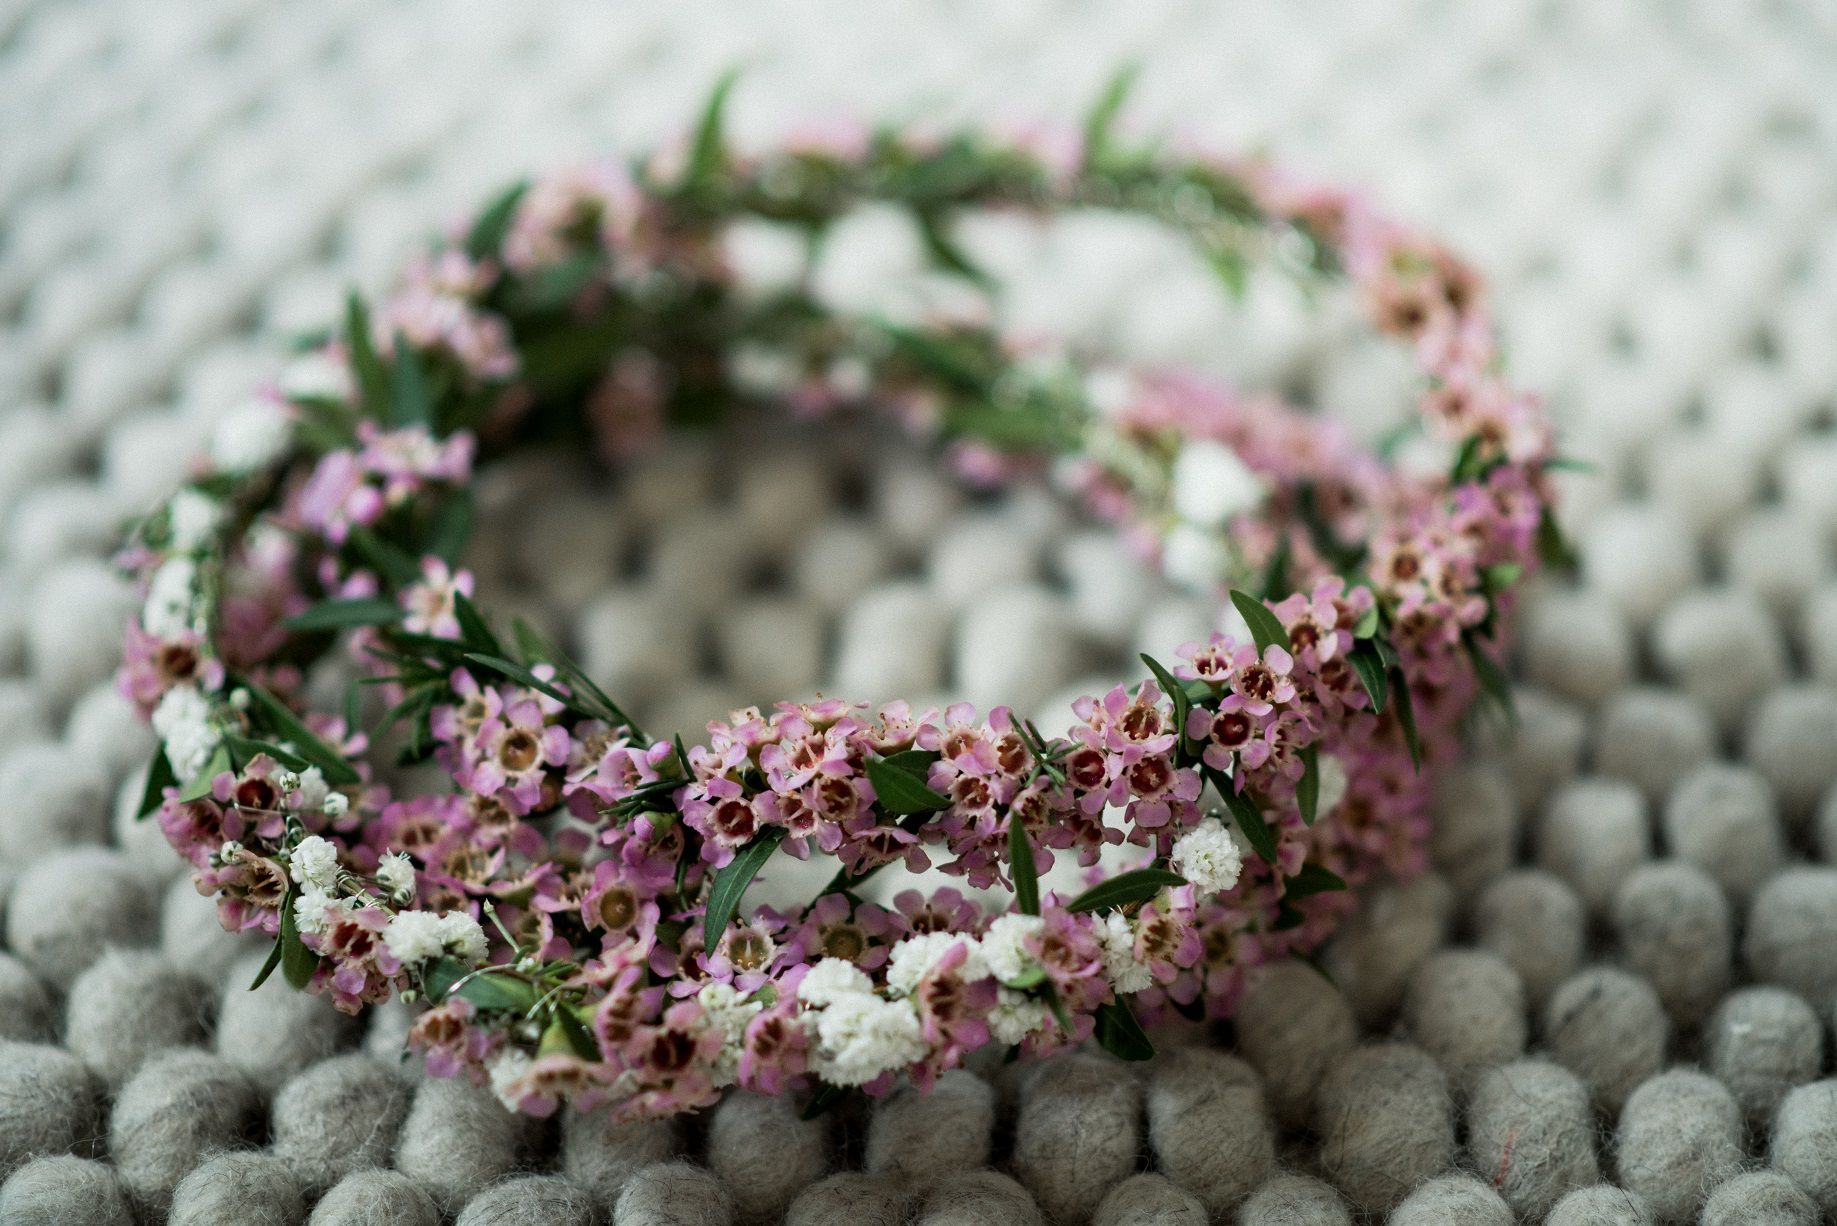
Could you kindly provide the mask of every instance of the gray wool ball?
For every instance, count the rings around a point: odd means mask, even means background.
[[[1813,834],[1818,856],[1825,864],[1837,864],[1837,788],[1832,788],[1817,810]]]
[[[68,986],[110,946],[146,946],[156,928],[156,902],[143,877],[117,852],[103,848],[80,848],[55,854],[25,868],[7,900],[6,942],[12,951],[54,986]]]
[[[1441,1064],[1456,1092],[1465,1092],[1483,1070],[1512,1061],[1523,1053],[1527,1037],[1523,981],[1507,962],[1490,952],[1467,949],[1448,949],[1432,955],[1419,966],[1407,986],[1402,1014],[1402,1033],[1430,1053]]]
[[[562,1114],[560,1171],[575,1183],[588,1187],[608,1203],[616,1199],[628,1178],[639,1169],[668,1161],[677,1154],[681,1144],[680,1127],[674,1119],[660,1119],[621,1123],[612,1120],[609,1108],[603,1107],[586,1112],[570,1110]]]
[[[1733,954],[1732,920],[1728,900],[1713,879],[1694,865],[1678,862],[1663,862],[1641,866],[1629,874],[1616,893],[1612,910],[1612,923],[1621,963],[1650,982],[1668,1011],[1683,1029],[1693,1028],[1712,1009],[1730,984]]]
[[[1378,1213],[1392,1208],[1419,1183],[1449,1168],[1455,1153],[1454,1114],[1446,1076],[1427,1052],[1404,1043],[1381,1043],[1360,1048],[1336,1059],[1321,1082],[1314,1109],[1314,1129],[1320,1140],[1318,1159],[1323,1172],[1360,1210]]]
[[[20,867],[70,846],[105,843],[108,839],[110,786],[106,773],[94,757],[60,742],[29,742],[9,748],[0,758],[0,796],[5,797],[4,817],[0,819],[0,860]]]
[[[189,872],[164,883],[159,896],[159,947],[166,957],[230,991],[246,989],[253,976],[241,982],[228,982],[230,967],[240,958],[253,957],[264,961],[274,942],[260,932],[229,933],[220,924],[215,899],[199,894]],[[161,857],[175,859],[165,850]]]
[[[1621,691],[1604,709],[1596,731],[1595,769],[1600,775],[1633,783],[1652,802],[1662,802],[1678,782],[1715,753],[1715,728],[1702,706],[1676,691],[1637,687]]]
[[[1489,1178],[1512,1209],[1530,1220],[1541,1220],[1569,1191],[1597,1183],[1600,1177],[1595,1150],[1595,1127],[1586,1086],[1570,1071],[1544,1060],[1524,1060],[1486,1071],[1477,1080],[1467,1108],[1467,1144],[1471,1167]]]
[[[1837,959],[1831,956],[1837,948],[1837,867],[1795,867],[1779,873],[1760,890],[1750,908],[1741,951],[1748,970],[1756,980],[1789,988],[1804,997],[1816,1008],[1824,1011],[1837,997]]]
[[[1703,1058],[1710,1072],[1727,1086],[1751,1122],[1768,1119],[1791,1088],[1815,1080],[1824,1063],[1824,1029],[1815,1011],[1803,999],[1786,989],[1758,986],[1733,992],[1718,1005],[1702,1035]]]
[[[1197,1199],[1209,1214],[1222,1217],[1236,1207],[1268,1176],[1275,1163],[1275,1134],[1256,1075],[1241,1059],[1204,1047],[1170,1050],[1157,1056],[1147,1073],[1147,1113],[1149,1137],[1159,1171]]]
[[[1390,1226],[1513,1226],[1514,1218],[1512,1211],[1496,1190],[1471,1175],[1461,1174],[1432,1179],[1415,1189],[1393,1210],[1388,1219]]]
[[[66,1007],[65,1044],[112,1086],[122,1084],[151,1054],[165,1049],[200,1044],[205,1040],[216,1002],[206,983],[155,953],[137,950],[110,950],[85,971],[71,987]]]
[[[868,1126],[864,1170],[923,1180],[989,1165],[996,1115],[995,1089],[980,1077],[965,1069],[945,1071],[927,1094],[909,1085],[902,1085],[876,1104]]]
[[[1496,764],[1467,762],[1454,765],[1438,775],[1435,783],[1432,816],[1431,858],[1435,868],[1464,897],[1512,866],[1519,839],[1519,808],[1506,772]]]
[[[396,1170],[358,1170],[344,1178],[320,1199],[309,1220],[309,1226],[440,1226],[441,1215],[431,1196],[413,1180]]]
[[[455,1226],[596,1226],[600,1219],[599,1204],[590,1192],[558,1175],[530,1175],[511,1179],[494,1185],[473,1197],[459,1214]]]
[[[69,714],[64,731],[64,740],[85,757],[102,765],[109,774],[118,776],[147,765],[158,744],[158,738],[133,704],[121,692],[112,680],[91,688],[78,701]]]
[[[1210,1219],[1202,1202],[1161,1173],[1145,1172],[1130,1177],[1115,1187],[1097,1208],[1091,1226],[1208,1226]]]
[[[1012,1169],[1050,1219],[1068,1226],[1084,1223],[1107,1192],[1138,1168],[1143,1110],[1143,1089],[1126,1065],[1106,1057],[1079,1054],[1059,1057],[1040,1064],[1024,1088],[1015,1130]]]
[[[86,1152],[100,1132],[100,1084],[94,1073],[75,1056],[55,1047],[15,1042],[0,1042],[0,1177],[7,1174],[32,1157]]]
[[[328,998],[292,989],[279,974],[273,975],[257,990],[249,991],[267,955],[253,953],[234,962],[226,975],[215,1037],[215,1050],[244,1071],[264,1091],[271,1094],[296,1073],[348,1046],[357,1036],[358,1021],[335,1010]]]
[[[1355,1045],[1359,1031],[1348,1004],[1337,988],[1310,967],[1286,961],[1257,968],[1250,977],[1234,1018],[1238,1048],[1262,1077],[1266,1100],[1278,1121],[1288,1126],[1304,1121],[1325,1065]]]
[[[1775,1116],[1768,1153],[1771,1165],[1807,1192],[1826,1216],[1837,1216],[1837,1079],[1826,1079],[1795,1088],[1784,1097]]]
[[[174,1191],[168,1226],[290,1226],[306,1221],[304,1190],[285,1163],[267,1154],[250,1151],[232,1151],[213,1156],[186,1175]]]
[[[394,1166],[425,1186],[445,1212],[455,1212],[472,1196],[514,1170],[529,1129],[527,1118],[507,1110],[489,1091],[460,1078],[442,1079],[426,1078],[417,1085],[410,1110],[399,1131]]]
[[[1783,815],[1791,829],[1802,829],[1827,791],[1837,782],[1837,687],[1813,682],[1784,686],[1770,693],[1760,704],[1748,726],[1745,747],[1746,760],[1771,783],[1780,800]]]
[[[1238,1226],[1352,1226],[1352,1216],[1344,1200],[1332,1186],[1318,1179],[1300,1174],[1278,1174],[1264,1183],[1241,1208],[1237,1220]]]
[[[0,952],[0,1041],[36,1042],[52,1038],[56,1029],[56,1011],[50,992],[29,967],[10,955]]]
[[[1576,705],[1536,687],[1515,687],[1514,696],[1517,724],[1496,735],[1488,748],[1507,764],[1514,790],[1525,813],[1539,811],[1554,789],[1578,773],[1589,734],[1588,719]]]
[[[966,1173],[939,1181],[926,1190],[911,1226],[1043,1226],[1048,1220],[1025,1188],[1013,1178],[995,1171],[986,1170]],[[1082,1207],[1081,1216],[1067,1220],[1087,1220],[1097,1201]]]
[[[1333,1018],[1343,1015],[1347,1005],[1357,1021],[1372,1029],[1386,1028],[1400,1007],[1409,977],[1421,960],[1445,944],[1455,908],[1455,894],[1444,878],[1433,872],[1422,874],[1405,885],[1379,884],[1364,895],[1356,913],[1342,926],[1323,958],[1335,989],[1333,1002],[1323,999],[1318,1003],[1333,1010]],[[1304,1077],[1282,1085],[1269,1069],[1259,1065],[1272,1104],[1283,1123],[1295,1123],[1304,1115],[1313,1080]],[[1312,1079],[1317,1079],[1326,1057],[1298,1051],[1289,1063],[1312,1069]],[[1309,1027],[1337,1030],[1337,1022],[1323,1015]]]
[[[1779,625],[1752,592],[1726,588],[1705,588],[1689,593],[1664,612],[1651,639],[1663,673],[1703,706],[1725,732],[1737,729],[1755,701],[1787,676],[1787,659]]]
[[[1822,1217],[1810,1196],[1789,1178],[1775,1171],[1759,1170],[1737,1175],[1723,1183],[1712,1193],[1703,1209],[1699,1226],[1817,1226]]]
[[[1737,904],[1743,904],[1776,872],[1786,853],[1777,803],[1769,783],[1753,769],[1712,762],[1703,766],[1682,781],[1664,806],[1662,823],[1665,841],[1674,857],[1696,865],[1712,877]]]
[[[1574,781],[1553,793],[1538,825],[1535,837],[1537,865],[1567,881],[1592,914],[1605,914],[1615,891],[1626,875],[1653,855],[1647,799],[1633,785],[1616,779],[1587,778]]]
[[[137,602],[132,587],[108,562],[95,558],[78,557],[64,561],[34,582],[26,628],[26,654],[32,674],[54,706],[64,708],[107,677],[116,664],[123,629]]]
[[[317,1063],[287,1083],[273,1101],[271,1113],[271,1152],[288,1163],[307,1188],[324,1190],[356,1170],[388,1165],[412,1094],[400,1071],[365,1055],[348,1055]]]
[[[101,1162],[67,1155],[36,1158],[17,1169],[0,1188],[0,1222],[10,1226],[135,1226],[133,1210],[113,1170]]]
[[[1560,1201],[1546,1220],[1544,1226],[1651,1226],[1654,1220],[1642,1198],[1635,1193],[1610,1184],[1602,1184],[1572,1192]]]
[[[126,1188],[141,1204],[163,1212],[180,1180],[207,1155],[243,1145],[258,1131],[261,1104],[254,1086],[239,1069],[209,1052],[180,1049],[153,1055],[117,1093],[108,1120],[108,1150]]]
[[[1632,632],[1624,615],[1606,599],[1593,591],[1547,590],[1525,604],[1521,627],[1525,675],[1539,686],[1574,701],[1594,706],[1626,683],[1631,676],[1635,657]]]
[[[1662,1067],[1669,1047],[1671,1023],[1654,989],[1642,979],[1613,967],[1589,967],[1563,983],[1552,995],[1542,1014],[1541,1035],[1551,1057],[1583,1080],[1597,1109],[1617,1114],[1634,1088]]]
[[[1694,1219],[1711,1190],[1735,1174],[1743,1160],[1741,1114],[1729,1090],[1709,1075],[1681,1068],[1651,1078],[1633,1091],[1619,1117],[1617,1168],[1620,1183],[1641,1196],[1658,1223],[1684,1223]]]
[[[614,1205],[613,1226],[731,1226],[736,1221],[729,1191],[717,1178],[704,1169],[686,1162],[668,1162],[648,1166],[635,1173],[626,1183]]]
[[[800,1191],[822,1175],[827,1165],[827,1119],[801,1120],[797,1104],[788,1096],[768,1096],[737,1090],[729,1092],[712,1114],[707,1133],[706,1166],[730,1188],[738,1222],[777,1223]],[[761,1139],[770,1137],[770,1144],[761,1144]]]
[[[907,1196],[903,1182],[896,1177],[853,1172],[841,1172],[813,1183],[799,1195],[786,1214],[783,1226],[905,1226]]]
[[[1540,1009],[1557,986],[1580,968],[1586,943],[1586,918],[1580,898],[1561,878],[1541,870],[1523,869],[1507,873],[1493,881],[1477,899],[1472,916],[1476,945],[1499,956],[1519,974],[1529,1005]]]

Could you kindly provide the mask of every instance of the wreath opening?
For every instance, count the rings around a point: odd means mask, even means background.
[[[1119,139],[1112,92],[1078,138],[1057,144],[978,133],[865,132],[742,155],[723,137],[721,89],[688,142],[633,167],[609,161],[511,189],[437,246],[380,305],[358,299],[266,395],[222,421],[207,461],[138,526],[124,558],[147,594],[126,644],[120,683],[160,735],[142,807],[191,866],[227,928],[275,938],[267,969],[351,1012],[395,998],[420,1009],[408,1039],[430,1074],[487,1080],[510,1108],[545,1115],[565,1100],[635,1118],[704,1108],[728,1085],[807,1096],[818,1111],[845,1089],[924,1084],[991,1044],[1039,1054],[1090,1040],[1129,1060],[1153,1054],[1144,1026],[1163,1016],[1226,1017],[1250,966],[1316,949],[1370,879],[1420,871],[1428,832],[1428,769],[1458,752],[1461,723],[1480,695],[1510,702],[1499,660],[1517,587],[1563,548],[1550,508],[1551,437],[1537,401],[1506,382],[1479,278],[1453,256],[1347,193],[1303,184],[1264,164]],[[1143,660],[1140,683],[1079,700],[1070,729],[1044,729],[1012,712],[819,698],[736,712],[693,735],[642,727],[558,646],[526,623],[502,624],[478,604],[465,560],[477,467],[546,441],[634,464],[660,432],[718,420],[745,404],[824,421],[848,412],[892,416],[980,483],[1045,477],[1187,583],[1216,593],[1238,629]],[[801,283],[759,294],[738,282],[724,242],[736,222],[771,222],[817,248],[836,221],[869,202],[908,213],[936,266],[978,289],[993,283],[952,237],[965,212],[1126,211],[1181,232],[1230,287],[1264,264],[1321,287],[1340,282],[1419,370],[1419,429],[1444,462],[1431,474],[1364,449],[1330,419],[1181,370],[1129,369],[1100,353],[1006,336],[983,315],[903,323],[831,309]],[[747,906],[748,885],[786,856],[833,860],[827,884],[802,907]],[[886,890],[886,874],[932,867],[1005,900],[988,906],[955,889]],[[334,708],[316,707],[308,678],[328,659],[363,668]],[[1041,889],[1040,873],[1066,858],[1085,870],[1080,892]]]

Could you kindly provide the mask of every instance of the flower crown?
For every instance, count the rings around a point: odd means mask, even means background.
[[[126,558],[147,591],[120,679],[160,736],[143,801],[230,929],[275,937],[267,969],[351,1012],[394,997],[422,1008],[408,1038],[432,1076],[469,1074],[527,1113],[608,1102],[634,1119],[705,1107],[728,1085],[809,1095],[817,1111],[847,1086],[882,1092],[902,1073],[922,1085],[991,1042],[1039,1053],[1092,1039],[1126,1059],[1152,1054],[1142,1025],[1166,1014],[1224,1017],[1254,963],[1314,949],[1351,905],[1348,886],[1421,869],[1427,832],[1425,763],[1454,753],[1461,719],[1481,690],[1505,699],[1497,656],[1514,587],[1560,543],[1549,509],[1550,438],[1536,403],[1503,381],[1478,279],[1442,248],[1379,216],[1353,195],[1302,186],[1263,165],[1125,144],[1111,134],[1112,103],[1064,147],[973,132],[940,138],[886,130],[738,155],[723,138],[719,95],[689,143],[632,170],[611,162],[512,189],[425,258],[374,312],[361,302],[269,392],[221,422],[207,463],[140,525]],[[623,459],[663,428],[754,400],[810,414],[888,408],[981,480],[1042,470],[1185,579],[1227,596],[1242,632],[1187,645],[1134,686],[1079,700],[1074,727],[1054,736],[1008,710],[868,708],[834,699],[739,711],[692,743],[645,733],[557,647],[522,623],[506,634],[477,606],[460,558],[471,525],[474,462],[543,440],[588,441]],[[1176,371],[1127,371],[960,321],[902,325],[830,310],[803,287],[753,293],[733,275],[725,244],[735,222],[777,222],[817,244],[831,224],[867,200],[907,210],[940,268],[981,286],[987,279],[950,237],[965,210],[1124,209],[1181,230],[1232,281],[1259,259],[1308,281],[1349,280],[1376,328],[1414,353],[1426,436],[1447,459],[1435,476],[1384,462],[1325,420]],[[782,857],[833,856],[834,878],[806,907],[746,907],[747,885]],[[990,910],[951,888],[868,901],[863,884],[888,867],[946,872],[1013,901]],[[341,710],[310,708],[308,674],[358,663]],[[1064,856],[1085,870],[1082,893],[1042,892],[1038,874]],[[396,768],[432,761],[453,786],[419,791]]]

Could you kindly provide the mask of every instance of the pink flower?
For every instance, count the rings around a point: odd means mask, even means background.
[[[472,597],[474,590],[474,576],[467,570],[452,571],[442,559],[430,556],[422,560],[422,579],[403,588],[399,600],[406,613],[402,625],[407,632],[457,640],[460,636],[460,628],[456,612],[456,597]]]

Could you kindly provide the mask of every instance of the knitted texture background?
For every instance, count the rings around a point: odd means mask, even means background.
[[[1715,1223],[1813,1223],[1837,1213],[1837,1080],[1831,1080],[1837,925],[1837,9],[1782,0],[1205,3],[1201,0],[684,4],[99,0],[85,5],[0,1],[0,1223],[849,1223]],[[1520,622],[1518,719],[1442,780],[1434,875],[1374,894],[1322,963],[1261,972],[1229,1028],[1159,1035],[1163,1055],[1141,1069],[1090,1056],[953,1074],[934,1092],[804,1125],[783,1105],[738,1096],[689,1126],[613,1130],[593,1116],[529,1126],[463,1085],[422,1081],[399,1063],[400,1013],[354,1024],[278,983],[246,992],[264,950],[223,935],[153,828],[127,821],[152,745],[108,680],[130,595],[103,561],[120,523],[171,484],[222,413],[278,368],[287,336],[333,319],[347,285],[379,289],[423,237],[519,173],[675,136],[723,68],[745,66],[734,128],[752,140],[846,116],[1073,122],[1119,63],[1144,62],[1132,113],[1145,130],[1191,131],[1369,187],[1396,212],[1430,225],[1490,273],[1523,383],[1545,389],[1587,474],[1564,476],[1581,572],[1538,591]],[[750,427],[684,442],[619,484],[539,460],[491,479],[476,567],[490,603],[551,626],[646,724],[688,729],[733,705],[808,691],[1003,701],[1042,713],[1207,629],[1213,612],[1140,576],[1115,542],[1036,493],[971,500],[908,448],[866,431],[831,439]],[[970,246],[1016,281],[1002,308],[1020,325],[1266,381],[1306,381],[1373,438],[1393,421],[1397,372],[1379,355],[1266,295],[1237,315],[1168,242],[1099,217],[972,228]],[[910,308],[913,239],[872,214],[839,235],[820,280],[837,300]]]

